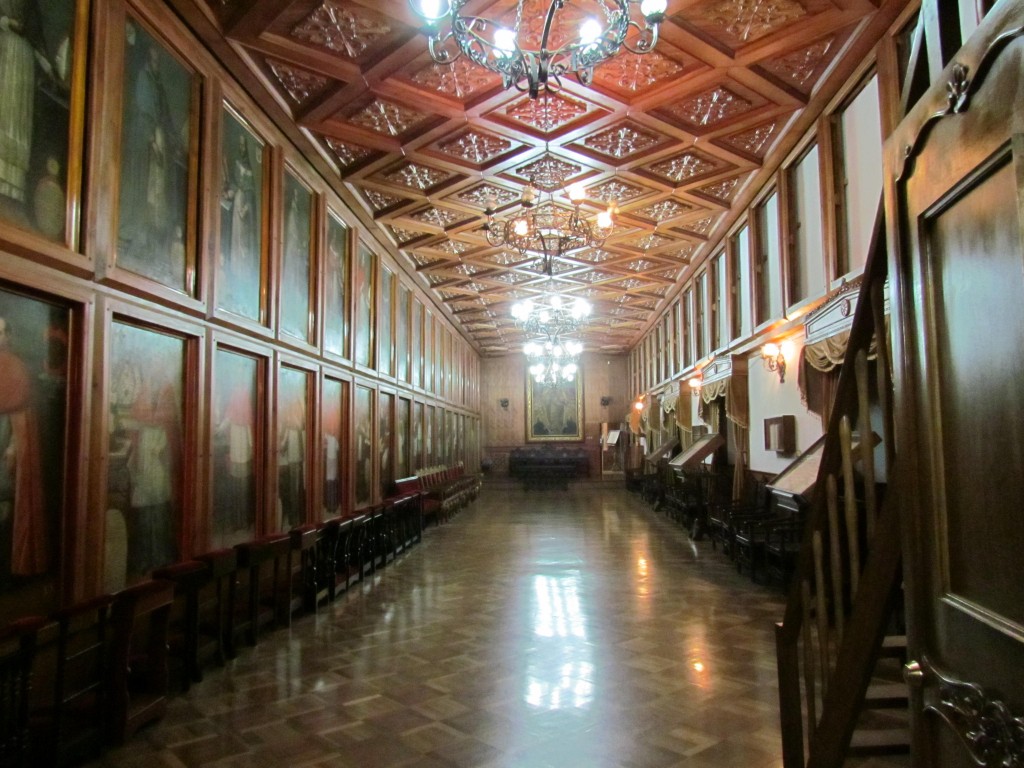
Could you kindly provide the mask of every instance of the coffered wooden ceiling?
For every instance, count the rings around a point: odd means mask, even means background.
[[[502,86],[498,77],[462,58],[448,67],[431,62],[419,19],[404,0],[351,1],[347,0],[207,0],[205,10],[296,123],[306,132],[362,206],[399,249],[484,355],[519,350],[523,339],[508,313],[513,301],[554,291],[587,298],[596,306],[593,320],[580,336],[590,350],[620,353],[634,344],[690,266],[700,260],[728,223],[728,212],[768,160],[787,146],[783,140],[835,64],[847,56],[877,8],[870,0],[671,0],[655,53],[644,56],[624,53],[597,68],[592,88],[566,78],[559,92],[535,100]],[[487,243],[481,228],[487,196],[497,196],[503,216],[516,211],[522,186],[532,178],[541,189],[558,192],[571,182],[583,181],[587,190],[586,208],[595,213],[613,200],[618,206],[617,226],[604,247],[559,259],[549,280],[538,263]],[[482,1],[475,5],[490,17],[515,14],[512,0]],[[548,0],[526,0],[526,19],[536,35]]]

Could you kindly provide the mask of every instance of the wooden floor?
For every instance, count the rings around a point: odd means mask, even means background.
[[[430,529],[422,544],[326,608],[274,633],[172,702],[168,717],[92,766],[305,766],[377,768],[472,768],[659,768],[699,766],[741,768],[780,766],[773,624],[782,615],[783,599],[779,591],[752,584],[704,542],[692,543],[682,531],[617,484],[573,484],[569,490],[527,491],[490,481],[478,501],[445,526]],[[863,768],[904,764],[875,758],[856,763]]]

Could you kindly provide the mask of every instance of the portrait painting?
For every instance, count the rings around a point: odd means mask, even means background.
[[[411,383],[415,386],[422,386],[422,368],[421,364],[423,319],[423,306],[417,298],[413,297],[412,302],[410,329],[411,350],[410,355]]]
[[[199,89],[195,76],[139,24],[129,18],[125,30],[124,86],[121,144],[117,266],[188,294],[192,294],[192,233],[189,214],[190,189],[195,179],[193,144],[196,140],[194,101]]]
[[[373,365],[373,351],[375,322],[375,282],[376,256],[364,243],[360,242],[357,252],[354,277],[355,307],[352,332],[354,347],[353,355],[355,363],[369,367]]]
[[[434,423],[436,406],[427,406],[424,422],[425,436],[424,446],[425,452],[425,465],[429,467],[435,465],[437,458],[434,442]]]
[[[389,495],[391,484],[395,480],[394,434],[395,414],[394,416],[395,395],[388,393],[381,393],[379,397],[378,430],[379,472],[380,489],[382,497]]]
[[[396,368],[395,375],[401,381],[410,382],[409,370],[409,313],[411,290],[403,284],[399,283],[396,290],[395,313],[395,328]]]
[[[341,514],[344,502],[342,481],[344,477],[345,455],[348,443],[344,438],[344,422],[343,415],[347,411],[349,383],[328,377],[323,380],[321,409],[322,427],[322,456],[324,464],[321,520]]]
[[[32,0],[3,0],[0,4],[0,107],[0,219],[58,242],[65,240],[69,174],[71,113],[80,109],[82,96],[72,90],[77,6],[76,0],[55,0],[43,3]]]
[[[432,449],[434,457],[436,463],[445,463],[445,412],[443,408],[438,407],[434,412],[433,445]]]
[[[184,437],[183,397],[186,366],[186,341],[180,338],[124,322],[114,322],[111,328],[109,390],[105,568],[107,589],[115,589],[142,580],[152,569],[178,561],[183,499]]]
[[[536,382],[533,377],[527,374],[526,419],[527,441],[578,441],[583,439],[582,375],[578,374],[573,381],[561,381],[549,384]]]
[[[354,417],[355,437],[354,441],[355,461],[355,503],[358,508],[372,503],[373,483],[373,448],[372,444],[373,390],[360,384],[355,386]]]
[[[307,398],[309,373],[282,365],[278,379],[277,445],[278,467],[278,530],[288,530],[306,522],[308,464],[307,457]]]
[[[63,499],[66,436],[69,310],[65,307],[0,289],[0,592],[12,591],[42,577],[56,575]]]
[[[209,545],[215,548],[229,547],[255,537],[257,529],[257,456],[262,455],[258,445],[260,408],[258,402],[259,382],[262,360],[245,354],[221,348],[215,352],[213,378],[214,384],[212,456],[213,503]]]
[[[395,276],[389,269],[381,268],[381,299],[378,326],[379,349],[378,368],[381,374],[389,376],[394,375],[394,366],[393,362],[394,350],[393,321]]]
[[[290,173],[284,175],[284,210],[280,304],[280,329],[283,333],[306,342],[310,336],[311,236],[313,195],[303,184]]]
[[[324,350],[336,356],[347,357],[347,301],[349,257],[349,230],[335,214],[329,210],[327,220],[327,241],[324,286],[325,313],[324,322]]]
[[[396,416],[396,477],[407,477],[411,475],[410,450],[410,435],[411,401],[406,398],[399,398]]]
[[[420,402],[413,402],[412,421],[411,474],[423,467],[424,423],[424,405]]]
[[[220,308],[257,322],[262,320],[262,289],[266,271],[263,256],[263,195],[265,146],[229,106],[225,105],[222,112],[220,210],[220,239],[217,257],[217,301]]]
[[[434,328],[433,315],[429,310],[425,310],[423,330],[423,344],[422,353],[423,375],[424,376],[423,387],[428,391],[434,391],[434,369],[433,365],[434,343]]]

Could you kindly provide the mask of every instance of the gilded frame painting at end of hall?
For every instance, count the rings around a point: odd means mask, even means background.
[[[583,391],[582,378],[579,374],[571,381],[563,381],[553,384],[544,384],[535,382],[533,377],[527,374],[526,391],[526,428],[527,442],[550,442],[583,441]]]

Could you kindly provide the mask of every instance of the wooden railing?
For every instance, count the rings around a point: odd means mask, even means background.
[[[894,500],[885,498],[885,485],[879,482],[879,458],[892,471],[892,380],[885,317],[885,286],[887,275],[884,222],[880,208],[836,394],[796,572],[790,588],[784,617],[776,632],[783,756],[786,768],[841,766],[859,716],[899,583],[900,548]],[[870,381],[869,349],[875,343],[875,388]],[[881,424],[872,429],[871,406],[880,416]]]

